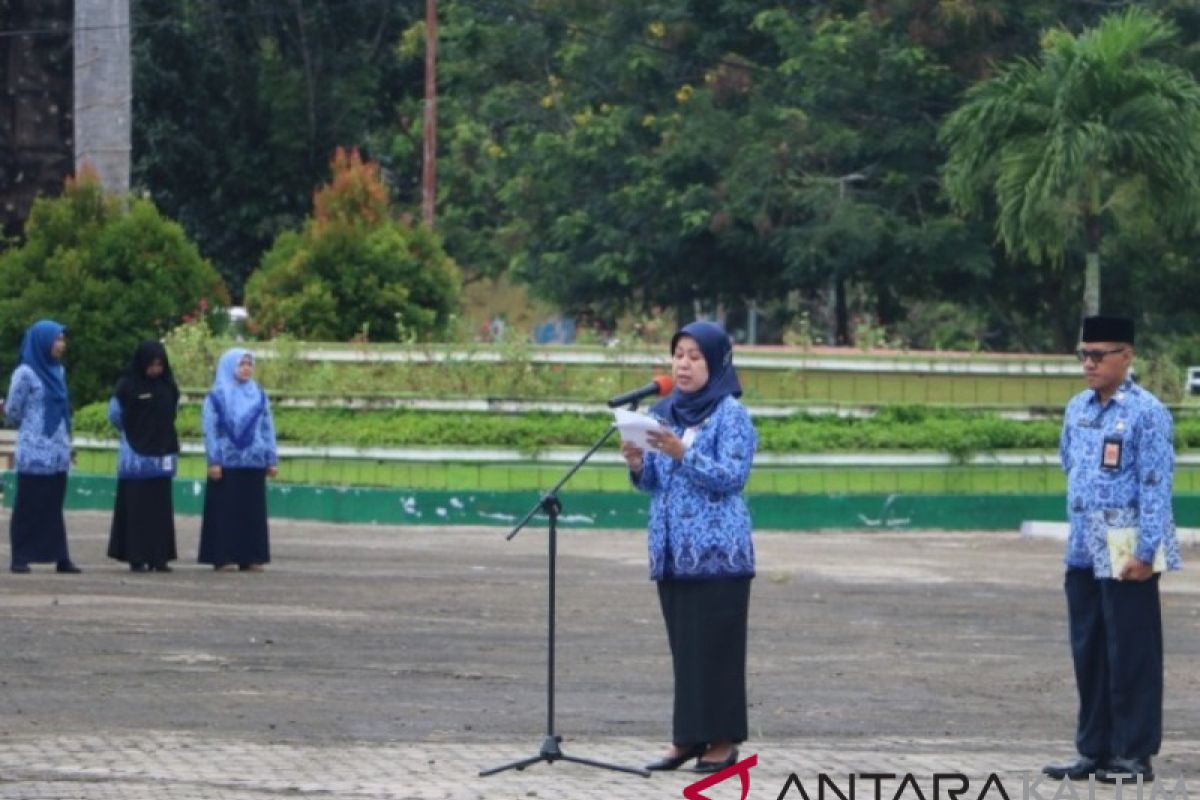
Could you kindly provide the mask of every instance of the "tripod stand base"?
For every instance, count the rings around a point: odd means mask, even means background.
[[[563,753],[560,747],[561,736],[555,735],[548,735],[543,741],[540,751],[537,755],[479,772],[480,777],[488,776],[512,769],[520,771],[536,763],[562,761],[638,775],[649,778],[651,773],[647,770],[617,765],[589,759],[572,756]]]

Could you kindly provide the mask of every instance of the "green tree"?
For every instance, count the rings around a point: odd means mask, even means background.
[[[325,179],[329,154],[341,143],[370,150],[374,133],[394,123],[396,105],[408,94],[421,92],[420,62],[402,66],[393,47],[403,30],[422,12],[413,4],[335,0],[246,0],[232,4],[202,0],[132,0],[134,93],[133,100],[133,178],[137,186],[148,191],[165,213],[178,220],[217,266],[237,298],[248,275],[280,232],[299,225],[308,213],[312,190]]]
[[[444,90],[446,178],[442,185],[447,248],[462,248],[465,231],[476,246],[451,252],[476,266],[491,252],[543,296],[573,313],[610,320],[632,308],[675,308],[683,315],[755,303],[767,307],[794,289],[814,297],[829,292],[870,298],[872,314],[890,323],[902,314],[908,297],[938,294],[943,286],[967,300],[993,265],[984,234],[957,218],[940,198],[937,172],[943,154],[936,140],[937,120],[967,82],[949,67],[944,56],[909,35],[913,16],[854,1],[791,9],[749,0],[719,4],[668,0],[606,9],[552,2],[495,23],[463,2],[445,4]],[[416,152],[416,139],[397,136],[397,155]],[[848,310],[842,302],[838,327],[848,339]],[[838,180],[862,172],[859,183]]]
[[[1176,26],[1150,12],[1135,7],[1104,18],[1099,25],[1076,36],[1058,28],[1045,34],[1039,59],[1017,61],[971,89],[964,105],[947,118],[940,133],[950,152],[943,177],[952,202],[965,213],[983,213],[986,197],[994,197],[997,237],[1007,251],[1039,263],[1061,264],[1068,253],[1084,250],[1086,265],[1082,305],[1085,316],[1100,311],[1100,254],[1106,231],[1123,226],[1140,231],[1157,225],[1174,234],[1190,231],[1200,219],[1200,187],[1194,177],[1200,173],[1200,85],[1185,71],[1153,56],[1175,40]]]
[[[333,180],[314,195],[314,213],[301,230],[281,233],[246,286],[247,304],[256,329],[272,335],[285,332],[305,339],[345,341],[358,336],[380,341],[434,338],[445,333],[457,304],[460,281],[457,266],[445,253],[437,236],[423,226],[393,219],[385,187],[380,180],[378,164],[364,162],[356,151],[347,152],[339,148],[332,162]]]
[[[962,80],[933,46],[933,30],[900,13],[866,13],[859,3],[837,3],[827,6],[763,11],[753,25],[771,37],[779,56],[776,66],[762,78],[761,116],[738,149],[729,183],[734,206],[767,237],[781,262],[783,284],[803,292],[834,312],[825,315],[831,342],[850,343],[852,310],[891,326],[902,320],[911,300],[954,293],[961,300],[989,274],[994,263],[975,232],[954,217],[939,196],[935,176],[943,155],[936,141],[936,119]],[[852,296],[863,298],[853,310]]]
[[[982,214],[970,219],[954,212],[942,188],[940,126],[970,86],[1016,58],[1041,58],[1040,33],[1053,24],[1074,31],[1097,24],[1112,4],[1053,0],[827,0],[816,4],[771,0],[667,0],[602,4],[565,0],[439,0],[439,104],[438,235],[466,281],[507,271],[568,312],[610,320],[631,310],[733,310],[754,303],[771,314],[758,330],[769,340],[803,310],[819,329],[848,340],[856,314],[890,330],[923,330],[905,322],[915,308],[936,309],[981,331],[982,347],[1044,349],[1061,341],[1082,287],[1082,270],[1047,269],[994,242],[987,188],[979,189]],[[135,0],[135,176],[165,211],[182,223],[240,294],[243,279],[282,230],[299,230],[334,145],[354,145],[379,163],[395,209],[410,211],[420,203],[423,44],[422,4],[306,0],[253,0],[231,5],[199,0]],[[1170,260],[1173,279],[1195,273],[1196,247],[1176,234],[1150,248],[1131,217],[1106,235],[1102,249],[1106,297],[1122,291],[1134,307],[1162,309],[1151,324],[1172,331],[1196,327],[1178,291],[1157,299],[1154,252]],[[1189,43],[1200,28],[1194,0],[1142,0],[1179,26]],[[320,287],[295,287],[313,316],[333,319],[335,304]],[[1200,49],[1174,48],[1157,53],[1195,72]]]
[[[229,302],[226,291],[215,269],[203,259],[178,224],[164,218],[149,199],[133,199],[126,202],[106,195],[95,172],[85,168],[76,180],[69,180],[61,198],[37,200],[27,223],[24,245],[0,255],[0,340],[6,353],[15,353],[25,327],[37,319],[49,316],[68,326],[69,343],[67,362],[72,400],[76,405],[105,398],[139,341],[161,336],[188,314]]]

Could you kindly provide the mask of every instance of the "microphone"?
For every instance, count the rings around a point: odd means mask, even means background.
[[[673,382],[671,377],[665,375],[655,376],[653,381],[637,389],[629,391],[614,397],[607,402],[608,407],[613,408],[630,404],[650,396],[661,396],[669,394],[673,388]]]

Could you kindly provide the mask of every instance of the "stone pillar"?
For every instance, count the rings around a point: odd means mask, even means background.
[[[120,195],[128,194],[130,182],[131,136],[131,100],[132,96],[129,0],[75,0],[74,79],[75,164],[77,170],[85,160],[95,167],[107,192]]]

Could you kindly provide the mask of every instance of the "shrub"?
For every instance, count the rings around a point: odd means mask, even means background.
[[[1184,378],[1184,369],[1166,352],[1150,355],[1145,361],[1144,370],[1139,377],[1142,384],[1165,404],[1176,404],[1181,403],[1185,395]]]
[[[67,326],[69,344],[66,360],[71,398],[77,404],[106,397],[139,341],[160,336],[189,313],[227,302],[227,293],[216,271],[199,253],[178,224],[164,218],[149,199],[107,197],[94,171],[85,166],[76,179],[69,180],[61,198],[36,200],[26,224],[24,245],[0,255],[0,345],[5,353],[16,354],[25,327],[39,318],[53,318]]]
[[[916,302],[897,326],[897,334],[909,348],[924,350],[944,350],[979,351],[987,329],[985,316],[977,310],[947,302],[932,303]]]
[[[247,283],[246,298],[251,317],[258,330],[274,336],[282,332],[308,340],[349,340],[396,341],[429,340],[447,332],[458,301],[460,281],[457,265],[446,255],[437,236],[426,227],[393,220],[377,165],[363,162],[356,151],[347,153],[339,149],[332,162],[333,179],[314,196],[314,215],[300,232],[283,232],[264,256],[261,267]]]
[[[189,388],[205,387],[212,383],[218,358],[224,350],[223,344],[213,337],[210,325],[202,318],[188,321],[172,329],[164,338],[164,342],[175,378],[179,386]]]
[[[434,411],[289,408],[276,404],[273,412],[280,441],[301,444],[374,446],[378,447],[445,446],[505,447],[532,450],[555,446],[585,448],[603,433],[610,421],[607,416],[541,412],[515,415]],[[910,408],[897,414],[886,408],[873,418],[861,419],[799,414],[783,418],[762,418],[756,422],[762,452],[935,451],[966,458],[975,453],[1004,450],[1056,450],[1061,426],[1057,420],[1023,421],[1006,420],[989,413],[935,409],[926,414],[916,414]],[[101,403],[77,414],[76,427],[80,432],[98,436],[111,436]],[[181,434],[192,439],[200,437],[198,407],[190,405],[183,408],[179,420]],[[1181,420],[1176,434],[1181,447],[1200,438],[1200,419]]]

